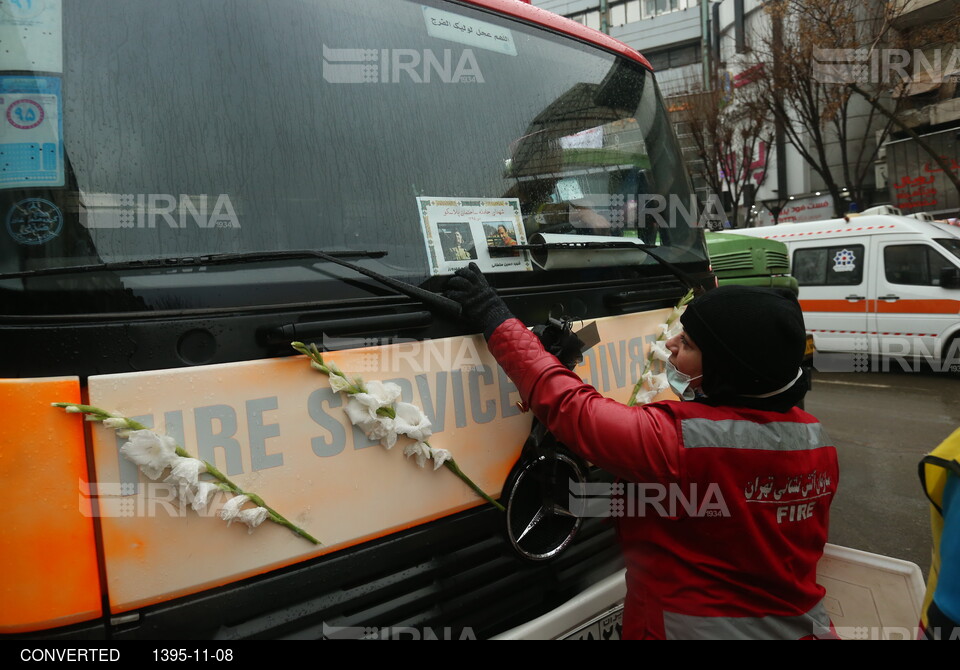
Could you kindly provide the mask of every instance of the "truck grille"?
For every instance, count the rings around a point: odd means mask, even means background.
[[[789,270],[789,256],[783,252],[766,249],[762,251],[763,256],[755,257],[754,252],[749,250],[712,255],[710,259],[712,267],[715,272],[735,272],[739,274],[787,274]]]
[[[603,518],[587,518],[571,547],[556,559],[533,564],[517,558],[502,535],[502,514],[486,506],[307,563],[140,611],[140,621],[112,630],[113,639],[318,639],[326,637],[356,637],[376,631],[416,630],[439,639],[488,638],[549,611],[624,565],[610,524]]]

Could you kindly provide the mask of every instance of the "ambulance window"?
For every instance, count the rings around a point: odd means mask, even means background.
[[[934,240],[949,251],[960,260],[960,239],[939,239]],[[960,92],[960,87],[958,87],[958,92]]]
[[[863,245],[847,245],[840,246],[798,249],[793,256],[793,274],[800,286],[858,285],[862,282],[863,273],[864,251]]]
[[[896,284],[932,286],[940,285],[940,272],[942,267],[954,267],[947,258],[929,246],[922,244],[887,246],[884,250],[884,267],[885,277],[888,282]]]

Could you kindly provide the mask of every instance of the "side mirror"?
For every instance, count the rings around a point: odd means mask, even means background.
[[[951,289],[960,288],[960,268],[952,266],[941,267],[940,276],[940,286],[943,288],[949,288]]]

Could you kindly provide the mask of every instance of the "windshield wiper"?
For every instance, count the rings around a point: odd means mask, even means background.
[[[225,253],[180,257],[108,262],[92,264],[51,268],[42,268],[11,273],[0,273],[0,280],[64,274],[84,274],[98,272],[149,269],[171,269],[193,267],[251,263],[265,261],[313,258],[320,260],[335,262],[344,258],[380,258],[387,255],[386,251],[340,250],[325,252],[313,250],[279,250],[273,251]]]
[[[428,306],[452,316],[460,316],[460,304],[443,296],[378,273],[345,260],[347,258],[380,258],[387,255],[386,251],[341,250],[327,252],[316,250],[291,250],[216,254],[187,257],[114,262],[69,267],[47,268],[11,273],[0,274],[0,280],[48,275],[141,269],[156,269],[192,267],[278,260],[311,258],[340,265],[373,279],[403,295],[420,300]]]

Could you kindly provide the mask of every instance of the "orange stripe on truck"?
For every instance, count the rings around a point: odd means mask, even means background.
[[[0,380],[0,406],[5,410],[0,426],[0,477],[7,509],[0,538],[0,602],[0,633],[21,633],[86,621],[101,616],[101,602],[93,523],[88,496],[82,496],[78,483],[87,479],[83,421],[59,408],[50,407],[51,402],[80,402],[80,388],[78,378],[53,378],[49,379]]]

